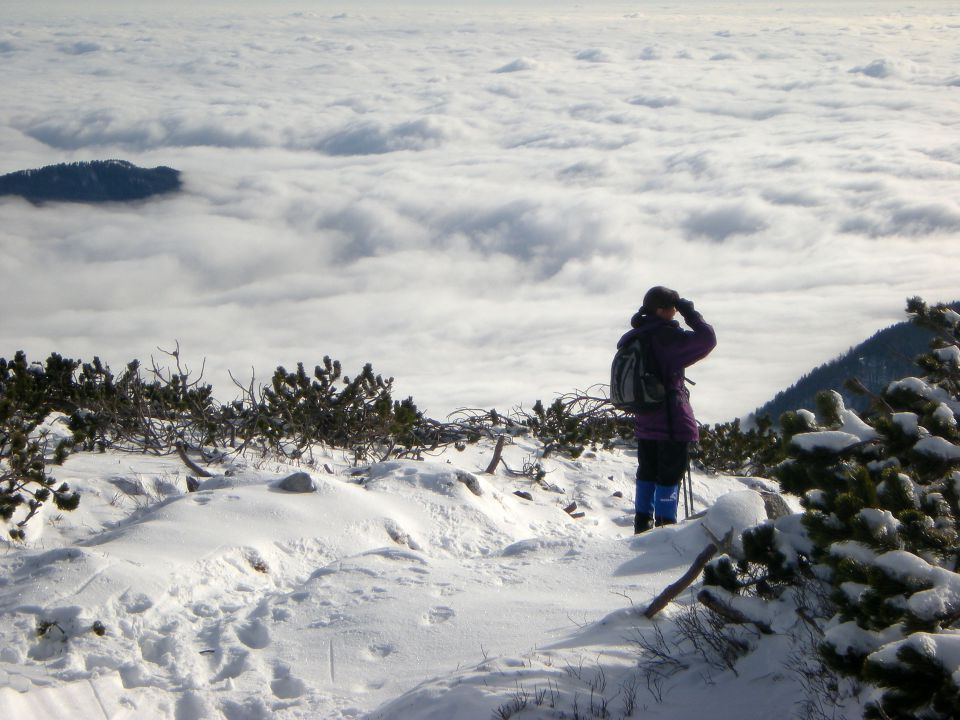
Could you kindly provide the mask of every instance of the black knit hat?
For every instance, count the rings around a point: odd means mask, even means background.
[[[643,303],[641,307],[631,320],[631,325],[637,327],[639,322],[643,316],[655,314],[656,310],[664,308],[675,307],[676,303],[680,298],[679,294],[674,290],[661,286],[656,286],[649,289],[644,296]]]
[[[674,290],[661,286],[655,286],[647,291],[644,297],[642,308],[639,310],[645,314],[653,314],[656,310],[665,308],[674,307],[679,299],[679,294]]]

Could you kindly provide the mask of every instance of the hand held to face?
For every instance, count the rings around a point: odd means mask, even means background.
[[[681,298],[676,301],[675,306],[679,313],[686,319],[695,313],[694,303],[692,301],[685,298]]]

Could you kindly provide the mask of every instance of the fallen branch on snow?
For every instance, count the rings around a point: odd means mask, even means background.
[[[735,624],[752,625],[764,634],[773,634],[773,631],[768,623],[748,616],[741,611],[722,599],[719,595],[714,593],[709,588],[704,588],[697,594],[697,600],[706,607],[729,622]]]
[[[646,618],[651,619],[696,580],[706,565],[718,550],[718,544],[710,543],[697,557],[695,561],[683,576],[668,587],[653,600],[644,612]]]
[[[207,478],[214,476],[210,472],[200,466],[188,457],[184,443],[178,442],[176,445],[176,451],[179,457],[190,470],[199,476]]]

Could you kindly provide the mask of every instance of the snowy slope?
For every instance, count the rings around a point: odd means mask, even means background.
[[[699,519],[632,537],[632,457],[621,452],[590,454],[579,461],[547,460],[549,489],[500,470],[493,476],[481,473],[493,450],[487,443],[425,461],[393,461],[357,469],[333,453],[319,459],[313,470],[244,457],[222,467],[194,493],[186,493],[186,470],[176,459],[106,453],[73,455],[55,475],[83,492],[80,510],[36,518],[27,548],[10,548],[0,559],[0,709],[7,716],[98,718],[401,718],[487,718],[523,690],[551,692],[553,708],[537,705],[537,712],[570,712],[573,703],[588,703],[597,670],[606,676],[604,695],[619,711],[628,694],[620,686],[636,682],[637,636],[653,628],[636,610],[680,576],[710,539]],[[754,665],[729,678],[729,717],[765,717],[770,708],[797,700],[797,684],[787,676],[758,705],[753,693],[784,673],[769,662],[746,660]],[[683,717],[716,690],[695,670],[701,690],[686,687],[660,706],[645,687],[634,688],[636,707],[653,706],[643,717]],[[697,510],[756,480],[693,476]],[[289,493],[273,487],[278,479],[298,469],[310,470],[316,493]],[[518,468],[539,449],[521,437],[504,454],[509,467]],[[576,520],[563,510],[573,501],[586,516]],[[723,524],[731,516],[712,513],[704,521]],[[676,604],[656,620],[666,629]],[[749,512],[733,524],[755,521]]]

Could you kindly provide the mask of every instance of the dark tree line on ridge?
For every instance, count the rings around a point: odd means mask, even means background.
[[[782,414],[800,408],[815,409],[817,395],[826,388],[839,392],[846,406],[859,412],[869,408],[869,396],[846,386],[853,377],[870,393],[880,392],[891,381],[912,373],[916,357],[925,351],[934,335],[930,329],[906,320],[881,330],[836,358],[815,368],[755,411],[755,417],[779,418]]]
[[[174,192],[181,189],[180,171],[167,167],[142,168],[122,160],[98,160],[51,165],[38,169],[20,171],[0,176],[0,195],[18,195],[34,203],[49,201],[76,202],[120,202],[140,200],[159,194]]]

